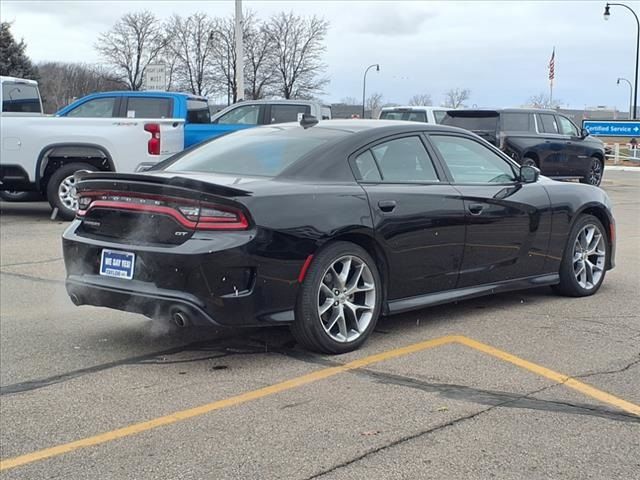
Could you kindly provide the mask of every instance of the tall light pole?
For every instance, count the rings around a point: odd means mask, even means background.
[[[639,66],[640,44],[640,21],[634,10],[630,7],[624,4],[620,3],[607,3],[605,7],[604,15],[604,19],[608,20],[610,16],[610,6],[619,6],[625,8],[631,12],[635,18],[637,26],[636,54],[635,65],[635,79],[634,88],[633,111],[633,116],[630,118],[637,119],[637,108],[638,86],[638,70]]]
[[[235,0],[235,32],[236,54],[236,98],[238,102],[244,100],[244,57],[243,34],[243,27],[242,4],[241,0]]]
[[[379,73],[380,68],[379,64],[373,64],[368,67],[367,68],[364,73],[363,86],[363,95],[362,112],[362,116],[363,120],[365,117],[365,113],[366,93],[366,80],[367,74],[370,69],[374,67],[376,67],[376,71],[378,71]]]
[[[632,98],[633,88],[631,82],[627,79],[622,77],[617,79],[617,85],[620,85],[621,80],[622,81],[626,82],[629,86],[629,108],[628,119],[632,119],[632,109],[633,103]]]

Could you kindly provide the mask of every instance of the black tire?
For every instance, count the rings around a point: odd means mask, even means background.
[[[7,202],[31,202],[42,201],[43,197],[40,192],[26,191],[0,191],[0,199]]]
[[[75,216],[75,209],[68,204],[65,204],[60,197],[59,192],[60,187],[63,181],[69,177],[73,176],[74,173],[81,170],[95,170],[92,165],[85,163],[70,163],[62,166],[55,171],[49,180],[47,187],[47,199],[52,208],[58,208],[58,217],[67,220],[72,220]]]
[[[536,160],[528,156],[524,156],[521,163],[521,166],[532,166],[538,168],[539,168],[537,163]]]
[[[295,313],[295,320],[291,328],[294,337],[304,348],[321,353],[332,354],[340,354],[358,349],[367,339],[374,329],[380,314],[383,291],[379,274],[374,261],[366,251],[357,245],[347,242],[335,242],[322,249],[314,258],[300,287]],[[348,329],[349,333],[358,336],[352,340],[338,341],[328,333],[324,323],[334,310],[333,305],[325,315],[324,322],[319,311],[320,305],[322,282],[332,278],[332,274],[328,271],[333,264],[346,257],[353,257],[353,263],[362,262],[368,269],[367,275],[373,283],[374,299],[367,297],[371,307],[371,315],[365,328],[359,333],[354,329]],[[345,310],[345,325],[355,326],[354,318],[349,311]],[[364,297],[360,296],[349,301],[356,303],[363,301]],[[335,308],[343,308],[343,304],[334,303]],[[355,277],[349,275],[347,283]],[[370,295],[362,292],[354,295]],[[346,302],[343,294],[341,302]],[[331,302],[328,297],[325,301]]]
[[[602,160],[596,157],[591,157],[588,172],[586,176],[581,178],[580,181],[582,183],[599,186],[602,180],[604,173],[604,166]]]
[[[581,215],[575,222],[569,235],[563,256],[559,273],[561,282],[553,287],[556,293],[566,296],[577,297],[589,296],[595,294],[599,289],[605,277],[607,265],[609,261],[610,249],[609,242],[606,231],[599,219],[591,215]],[[576,277],[574,269],[574,257],[575,253],[574,248],[579,234],[589,225],[596,227],[602,237],[603,243],[604,257],[602,261],[602,268],[600,277],[591,287],[586,288],[581,285]],[[591,261],[595,257],[589,257]]]

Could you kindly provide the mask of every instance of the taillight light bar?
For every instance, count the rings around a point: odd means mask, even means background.
[[[126,192],[119,193],[111,192],[85,192],[80,195],[77,214],[81,219],[90,211],[96,208],[132,211],[147,213],[153,213],[170,216],[184,227],[193,230],[246,230],[250,226],[247,217],[240,209],[229,206],[178,198],[153,195],[137,195]]]

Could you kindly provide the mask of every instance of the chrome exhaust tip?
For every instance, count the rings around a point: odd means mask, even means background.
[[[175,325],[176,325],[181,328],[183,328],[187,326],[189,322],[189,317],[184,311],[178,310],[172,314],[172,319]]]
[[[80,297],[76,294],[74,293],[70,293],[72,294],[69,294],[70,299],[74,305],[78,306],[82,305],[82,301]]]

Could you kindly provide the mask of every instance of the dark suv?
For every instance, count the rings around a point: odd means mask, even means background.
[[[484,138],[502,150],[519,163],[537,166],[543,175],[560,179],[578,178],[581,182],[599,186],[602,179],[604,164],[604,145],[600,140],[590,136],[585,129],[580,129],[567,117],[551,110],[527,109],[502,109],[500,110],[452,110],[447,113],[441,124],[460,127],[471,131]]]

